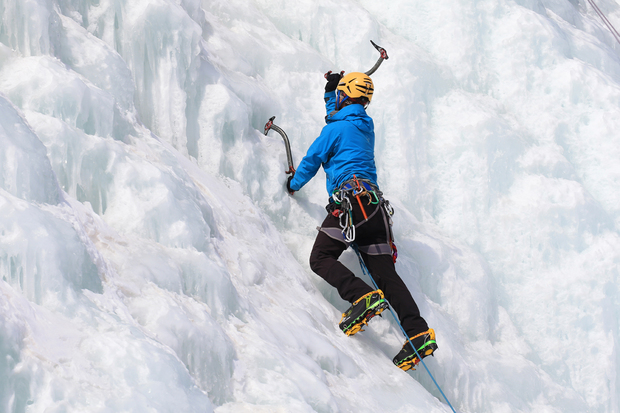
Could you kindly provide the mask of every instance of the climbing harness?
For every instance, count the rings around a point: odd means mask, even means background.
[[[357,178],[354,174],[352,179],[348,180],[333,192],[326,210],[332,215],[338,219],[340,229],[331,227],[320,227],[318,228],[332,238],[340,240],[349,245],[356,240],[356,229],[368,222],[378,213],[382,214],[385,227],[386,239],[385,243],[360,246],[362,252],[373,255],[391,254],[394,263],[398,255],[392,231],[392,218],[394,211],[388,200],[384,199],[382,193],[370,180]],[[356,201],[359,206],[364,219],[355,223],[353,215],[353,206]],[[372,211],[367,210],[368,206],[375,207]]]
[[[405,331],[390,304],[389,309],[394,318],[399,326],[402,332],[413,349],[417,357],[420,361],[443,397],[453,412],[456,413],[455,410],[425,363],[406,332]],[[358,246],[354,243],[350,244],[357,255],[363,273],[368,276],[374,285],[375,289],[379,289],[377,284],[374,279],[370,273],[363,260]]]
[[[347,244],[355,241],[355,227],[361,225],[369,219],[361,199],[361,197],[368,197],[368,205],[372,204],[376,205],[380,203],[379,196],[375,190],[374,185],[367,180],[361,180],[354,176],[352,180],[346,182],[333,192],[331,198],[335,204],[332,208],[332,214],[339,219],[340,226],[344,240]],[[351,202],[351,197],[356,199],[361,209],[365,220],[356,225],[353,221],[353,205]],[[378,208],[371,214],[371,218],[377,212]]]
[[[369,180],[359,179],[354,175],[353,179],[347,181],[332,193],[331,199],[335,205],[331,214],[338,217],[344,240],[347,244],[355,241],[355,229],[366,222],[378,212],[380,208],[375,208],[370,216],[366,213],[362,199],[364,196],[368,201],[366,205],[377,205],[382,208],[381,198],[382,193],[377,194],[378,189]],[[353,206],[351,198],[357,200],[363,214],[364,220],[355,225],[353,218]],[[383,200],[383,204],[388,201]]]

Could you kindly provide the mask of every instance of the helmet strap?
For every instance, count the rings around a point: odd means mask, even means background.
[[[340,110],[342,108],[342,104],[349,98],[345,93],[344,97],[341,102],[340,100],[342,92],[343,91],[338,90],[337,93],[336,106],[336,110]]]
[[[364,107],[364,109],[367,109],[368,105],[369,107],[370,102],[368,99],[360,98],[349,98],[350,103],[354,104],[358,104]]]

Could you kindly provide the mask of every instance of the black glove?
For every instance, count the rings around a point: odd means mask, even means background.
[[[288,177],[286,185],[287,190],[290,195],[293,195],[295,191],[291,189],[290,184],[294,176],[294,173]]]
[[[337,87],[339,82],[342,77],[344,72],[337,73],[333,73],[330,71],[325,74],[325,77],[327,81],[325,88],[325,93],[334,91]]]

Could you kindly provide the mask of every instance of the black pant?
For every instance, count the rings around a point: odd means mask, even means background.
[[[398,315],[402,326],[410,338],[429,329],[426,322],[421,316],[418,308],[406,286],[396,271],[391,254],[373,255],[361,253],[362,258],[374,280]],[[357,277],[338,260],[339,256],[349,247],[344,242],[333,238],[319,230],[310,257],[310,265],[312,270],[330,284],[337,289],[341,298],[352,303],[374,289],[361,279]],[[375,214],[368,221],[357,227],[355,241],[359,247],[388,242],[390,236],[388,232],[385,211],[378,205],[364,205],[365,211],[369,216],[378,208]],[[323,223],[321,228],[340,228],[339,219],[329,213]],[[358,223],[364,220],[363,214],[355,197],[352,201],[353,207],[353,222]]]

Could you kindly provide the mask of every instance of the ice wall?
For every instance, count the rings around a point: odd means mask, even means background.
[[[389,50],[390,58],[373,77],[377,91],[369,111],[376,123],[379,184],[397,210],[394,220],[400,256],[397,268],[438,337],[440,351],[427,364],[458,411],[530,412],[619,412],[618,355],[618,174],[619,48],[585,1],[412,1],[374,2],[198,0],[0,0],[0,349],[0,412],[216,411],[221,412],[449,411],[423,368],[407,374],[390,365],[403,340],[392,320],[374,320],[365,333],[347,339],[335,326],[347,304],[308,268],[307,259],[326,198],[321,174],[292,198],[283,191],[285,156],[279,135],[262,136],[263,125],[273,114],[291,138],[296,163],[323,126],[322,73],[331,70],[368,70],[378,56],[367,40],[373,39]],[[620,27],[620,8],[614,0],[599,0],[598,5]],[[356,258],[347,252],[342,259],[354,269]]]

